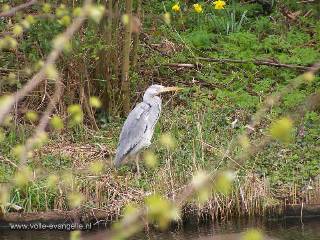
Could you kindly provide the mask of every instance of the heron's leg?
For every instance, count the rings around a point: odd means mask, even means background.
[[[136,166],[137,170],[138,177],[140,178],[141,177],[140,173],[139,160],[140,156],[139,158],[139,154],[138,153],[135,157]]]

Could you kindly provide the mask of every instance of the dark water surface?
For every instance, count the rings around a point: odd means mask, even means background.
[[[208,224],[202,224],[198,225],[197,222],[185,224],[184,227],[178,227],[177,229],[163,232],[158,232],[152,231],[148,233],[141,233],[131,238],[132,240],[141,239],[186,240],[196,239],[197,240],[240,240],[242,235],[247,229],[254,228],[258,228],[262,230],[265,240],[320,240],[320,218],[316,218],[304,219],[302,224],[299,218],[294,219],[278,220],[269,220],[267,221],[254,219],[248,220],[227,221],[218,223]],[[61,240],[70,239],[70,233],[66,231],[36,231],[10,230],[8,227],[0,226],[0,240],[54,240]],[[89,236],[97,232],[99,230],[89,231],[83,232],[84,239]]]

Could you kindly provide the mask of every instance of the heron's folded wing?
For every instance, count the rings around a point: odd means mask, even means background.
[[[120,135],[119,145],[118,146],[115,161],[115,165],[119,165],[124,158],[138,145],[143,138],[144,134],[148,128],[150,123],[149,124],[148,119],[150,108],[148,104],[142,102],[137,105],[129,114],[125,122]]]

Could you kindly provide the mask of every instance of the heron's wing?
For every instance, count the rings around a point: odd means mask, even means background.
[[[144,134],[147,130],[150,124],[154,123],[149,123],[148,118],[151,106],[143,102],[137,105],[129,114],[125,122],[120,135],[119,146],[118,144],[115,160],[115,164],[116,166],[120,165],[121,161],[138,145],[143,138]]]
[[[157,104],[153,104],[149,112],[149,114],[148,119],[150,124],[150,128],[152,132],[153,133],[155,126],[160,116],[161,110],[161,99],[159,98],[156,103]]]

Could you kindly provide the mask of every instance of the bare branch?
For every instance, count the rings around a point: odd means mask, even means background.
[[[220,63],[236,63],[243,64],[252,63],[256,65],[262,65],[274,67],[283,68],[297,69],[303,71],[307,71],[311,70],[312,67],[290,64],[286,64],[275,62],[274,62],[267,60],[250,60],[230,59],[209,58],[207,58],[199,57],[198,60],[202,61]],[[190,63],[168,63],[163,65],[174,68],[198,68],[202,66],[201,64],[197,63],[196,64]]]
[[[0,161],[3,162],[7,163],[14,167],[14,168],[18,168],[17,164],[16,164],[7,158],[3,156],[0,155]]]
[[[300,1],[296,2],[300,4],[303,3],[305,4],[306,3],[312,3],[316,1],[314,0],[302,0],[304,1]]]
[[[41,134],[45,132],[45,129],[48,124],[51,115],[54,109],[56,104],[59,100],[61,96],[63,91],[62,87],[63,83],[57,80],[56,82],[55,91],[53,97],[49,103],[47,108],[43,114],[35,131],[32,137],[28,139],[28,140],[25,146],[21,155],[21,160],[20,165],[23,166],[26,162],[28,153],[31,149],[34,142],[38,139]]]
[[[164,65],[167,66],[175,68],[196,68],[201,67],[201,64],[197,64],[183,63],[169,63]]]
[[[37,3],[39,1],[35,0],[31,0],[31,1],[25,3],[12,8],[8,11],[0,13],[0,17],[9,17],[15,15],[16,12],[23,9],[27,8]]]
[[[287,68],[302,70],[302,71],[306,71],[310,70],[310,67],[300,65],[286,64],[275,62],[267,60],[247,60],[231,59],[227,59],[209,58],[199,57],[198,60],[210,62],[223,63],[237,63],[241,64],[252,63],[256,65],[263,65],[276,67]]]

